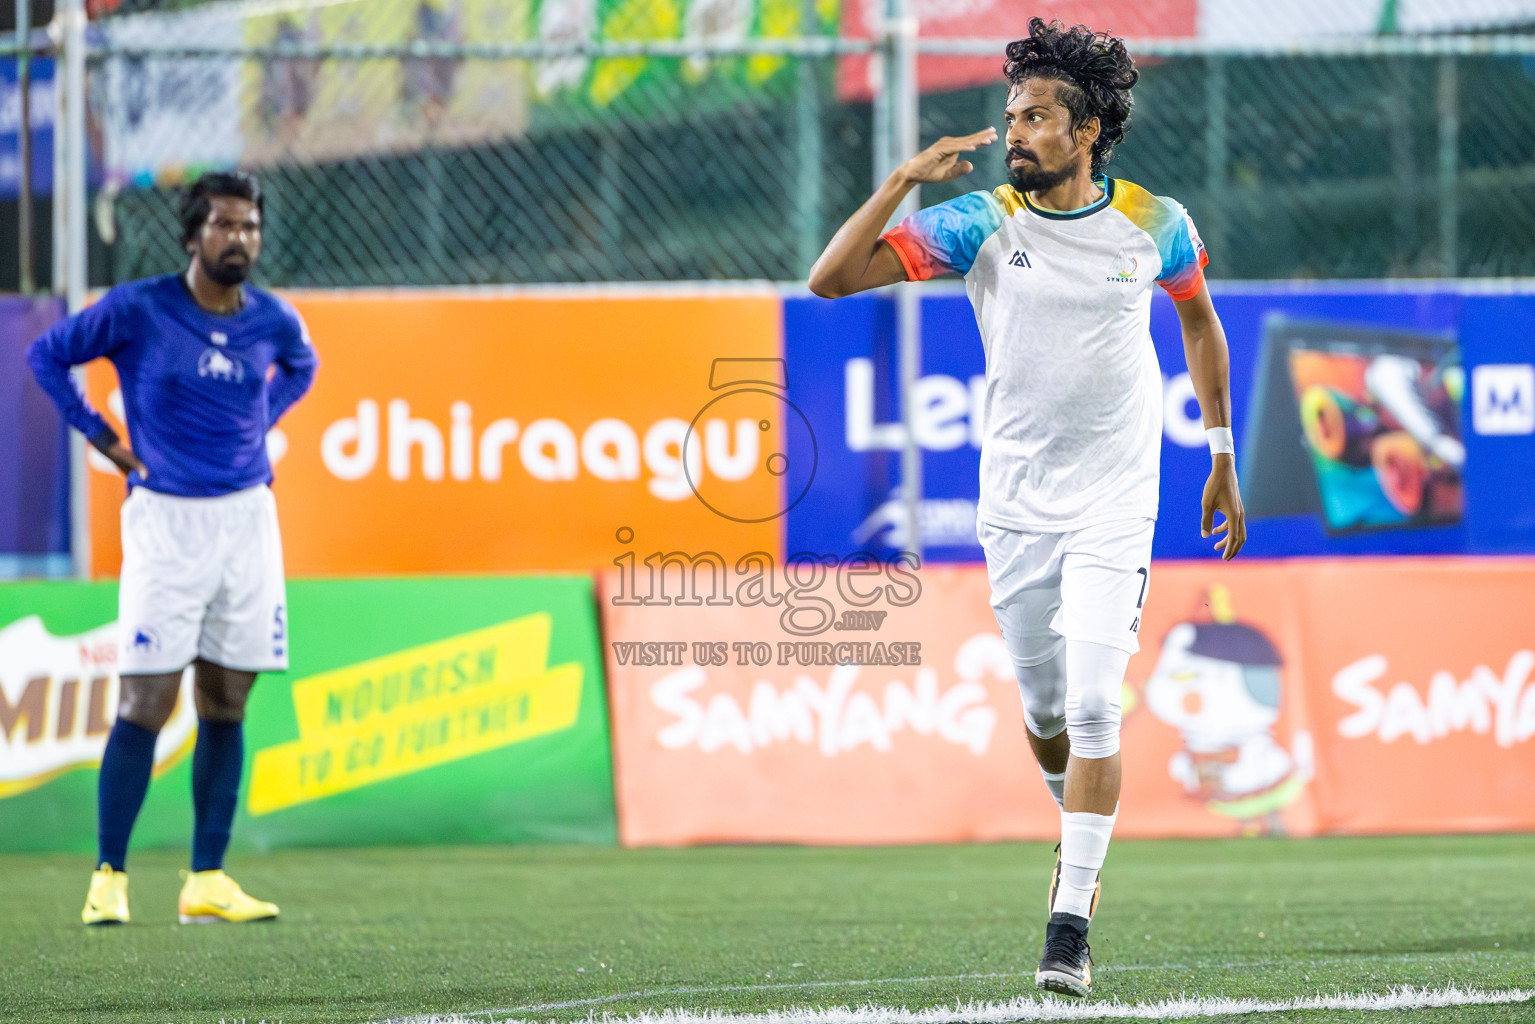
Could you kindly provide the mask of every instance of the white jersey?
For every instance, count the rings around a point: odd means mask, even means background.
[[[1128,181],[1098,178],[1105,195],[1091,206],[1068,214],[1040,209],[1010,186],[969,194],[912,215],[885,235],[913,281],[953,272],[964,276],[987,356],[979,513],[982,522],[1026,532],[1063,533],[1110,520],[1157,517],[1163,386],[1149,328],[1153,282],[1161,284],[1176,300],[1193,297],[1203,284],[1204,248],[1187,213],[1175,200],[1154,196]]]

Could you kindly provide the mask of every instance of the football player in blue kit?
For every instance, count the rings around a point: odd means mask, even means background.
[[[986,558],[997,624],[1014,662],[1031,748],[1061,813],[1062,837],[1052,883],[1045,946],[1035,979],[1038,988],[1082,997],[1091,991],[1091,964],[1087,933],[1120,800],[1120,691],[1149,593],[1151,540],[1158,511],[1163,385],[1149,326],[1154,286],[1166,290],[1179,316],[1188,366],[1207,431],[1213,466],[1202,497],[1202,531],[1228,561],[1244,546],[1245,523],[1234,464],[1227,344],[1204,280],[1205,250],[1191,219],[1179,203],[1103,173],[1116,143],[1125,137],[1137,71],[1121,39],[1034,18],[1027,37],[1008,44],[1004,72],[1010,87],[1005,111],[1008,183],[920,210],[889,231],[882,230],[913,186],[954,180],[974,169],[964,154],[997,140],[995,128],[939,141],[898,168],[837,233],[810,273],[811,290],[829,299],[897,282],[957,274],[965,280],[985,350],[986,369],[977,534]]]
[[[117,285],[95,304],[53,326],[28,349],[30,367],[69,423],[126,474],[129,493],[121,513],[123,557],[119,593],[119,704],[101,764],[98,793],[98,855],[82,919],[87,925],[128,922],[126,859],[129,837],[152,775],[157,736],[175,709],[184,669],[192,665],[198,729],[192,761],[194,828],[191,863],[177,906],[181,923],[275,919],[277,906],[248,896],[223,870],[244,760],[242,724],[246,702],[258,672],[287,669],[288,626],[281,544],[266,442],[267,432],[310,387],[318,364],[302,319],[287,302],[246,282],[261,251],[263,201],[258,181],[244,173],[208,173],[184,192],[180,212],[182,241],[190,260],[183,271]],[[118,372],[132,446],[118,436],[77,390],[69,369],[103,356]]]

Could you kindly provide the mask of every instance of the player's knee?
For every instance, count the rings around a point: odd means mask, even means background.
[[[1071,677],[1065,705],[1065,717],[1073,756],[1083,758],[1104,758],[1118,753],[1122,714],[1121,699],[1124,671],[1130,655],[1105,645],[1073,641],[1069,648],[1068,670]]]
[[[199,660],[196,671],[196,704],[199,717],[210,721],[237,722],[242,721],[249,692],[254,682],[255,674],[228,669]]]
[[[1025,722],[1030,733],[1041,739],[1053,739],[1067,728],[1065,705],[1066,688],[1061,657],[1054,656],[1034,665],[1014,664],[1021,695]]]
[[[1066,723],[1072,754],[1082,758],[1103,758],[1118,753],[1121,721],[1121,705],[1117,692],[1111,697],[1099,687],[1074,699],[1068,698],[1066,710]]]
[[[227,689],[214,687],[206,688],[200,686],[196,693],[196,706],[199,718],[211,721],[238,722],[243,720],[247,695],[243,691],[233,692]]]
[[[179,691],[180,673],[147,675],[122,675],[117,717],[151,731],[158,732],[169,720],[175,708]]]

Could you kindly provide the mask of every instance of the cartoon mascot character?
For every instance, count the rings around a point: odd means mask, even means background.
[[[1242,821],[1250,834],[1283,832],[1279,811],[1298,797],[1313,774],[1312,742],[1308,732],[1296,731],[1288,752],[1273,734],[1281,712],[1282,660],[1269,637],[1253,626],[1234,621],[1227,592],[1218,586],[1210,594],[1215,622],[1181,622],[1168,633],[1145,691],[1146,706],[1155,717],[1180,731],[1184,747],[1170,758],[1169,773],[1191,797],[1204,801],[1211,813]]]

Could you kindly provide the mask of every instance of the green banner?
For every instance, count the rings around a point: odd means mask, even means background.
[[[291,670],[260,676],[247,709],[245,736],[247,759],[233,841],[236,847],[491,842],[616,842],[606,700],[591,580],[572,576],[297,581],[288,584]],[[0,850],[91,850],[94,846],[96,771],[116,707],[115,584],[52,583],[0,585]],[[188,675],[179,704],[156,745],[155,779],[134,834],[134,847],[186,844],[191,834],[190,763],[196,727]]]

